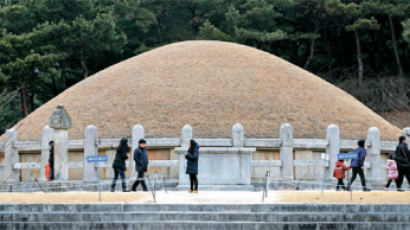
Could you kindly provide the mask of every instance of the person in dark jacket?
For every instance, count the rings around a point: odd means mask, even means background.
[[[144,173],[147,172],[148,163],[148,157],[146,147],[146,142],[144,139],[140,139],[142,140],[139,140],[139,147],[135,149],[134,154],[134,158],[136,166],[136,170],[138,173],[138,177],[136,181],[134,183],[132,187],[132,191],[136,191],[138,185],[141,183],[143,190],[144,191],[148,191],[144,178]]]
[[[54,179],[54,141],[50,141],[49,143],[50,151],[49,159],[48,160],[50,168],[50,174],[49,181],[55,180]]]
[[[190,145],[187,154],[186,153],[185,157],[187,160],[187,165],[186,174],[190,174],[190,188],[189,192],[199,193],[198,192],[198,181],[197,177],[198,171],[199,149],[199,146],[196,141],[192,139],[191,141],[190,139]]]
[[[352,172],[352,176],[350,182],[348,183],[347,190],[350,191],[351,189],[351,184],[353,183],[357,176],[357,174],[359,174],[362,186],[363,191],[371,191],[370,189],[366,187],[366,185],[365,176],[363,171],[364,163],[366,155],[365,144],[365,140],[359,140],[358,143],[359,148],[358,146],[354,152],[358,155],[357,159],[352,159],[351,164]]]
[[[401,187],[405,175],[410,186],[410,153],[405,136],[400,136],[399,139],[399,143],[397,147],[395,152],[394,159],[396,162],[398,170],[399,175],[396,181],[397,187],[397,191],[404,191]]]
[[[128,158],[128,153],[130,149],[128,145],[128,140],[124,138],[122,138],[116,152],[115,158],[113,164],[114,174],[114,178],[111,187],[111,192],[115,192],[116,182],[118,175],[120,175],[122,180],[122,191],[125,192],[127,187],[126,184],[126,176],[125,178],[126,164],[125,162]]]

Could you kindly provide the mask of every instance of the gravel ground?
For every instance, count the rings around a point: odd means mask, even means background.
[[[270,191],[269,196],[263,203],[349,203],[372,204],[385,204],[389,203],[402,204],[410,204],[410,192],[386,192],[382,191],[370,192],[353,192],[352,201],[349,192],[342,192],[326,191],[322,194],[318,191]],[[180,204],[216,203],[221,204],[260,204],[262,200],[262,192],[236,191],[201,191],[197,194],[189,193],[186,191],[171,191],[167,193],[160,191],[157,194],[157,203]],[[98,192],[73,192],[51,193],[40,193],[0,193],[0,203],[98,203]],[[102,192],[102,203],[153,203],[152,194],[140,192],[136,193],[126,193],[118,192],[114,193],[106,192]]]

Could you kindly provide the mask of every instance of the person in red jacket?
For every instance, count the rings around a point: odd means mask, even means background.
[[[336,166],[334,169],[334,174],[333,172],[334,177],[338,179],[338,183],[336,187],[336,191],[338,191],[340,187],[344,190],[346,190],[346,188],[344,184],[343,180],[345,177],[345,171],[349,170],[350,168],[350,167],[345,165],[343,160],[339,160],[336,162]]]

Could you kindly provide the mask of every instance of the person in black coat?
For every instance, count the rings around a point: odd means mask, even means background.
[[[134,150],[134,158],[136,165],[136,170],[138,173],[138,177],[136,181],[134,183],[132,187],[132,191],[136,191],[138,185],[141,183],[143,190],[144,191],[148,191],[144,178],[144,173],[147,172],[148,162],[148,157],[146,147],[146,142],[144,139],[140,139],[142,140],[139,140],[139,147]]]
[[[49,181],[55,180],[54,179],[54,141],[50,141],[49,143],[50,149],[50,153],[48,161],[49,162],[50,170],[50,176]]]
[[[197,193],[198,191],[198,181],[197,177],[198,171],[199,149],[199,146],[196,141],[192,139],[191,141],[190,139],[190,145],[187,154],[186,153],[185,157],[187,160],[187,165],[186,174],[190,174],[190,188],[189,192],[192,192]]]
[[[405,136],[400,136],[399,139],[399,143],[397,147],[395,152],[394,159],[396,162],[398,170],[398,177],[396,181],[397,189],[397,191],[404,191],[401,187],[405,175],[410,186],[410,153]]]
[[[126,164],[125,162],[128,158],[128,153],[130,149],[128,145],[128,140],[124,138],[122,138],[116,152],[115,158],[113,164],[114,174],[114,178],[111,187],[111,192],[115,192],[116,181],[118,177],[118,175],[120,175],[122,180],[122,191],[126,193],[126,176],[125,178]]]

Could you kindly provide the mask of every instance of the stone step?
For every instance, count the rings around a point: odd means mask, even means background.
[[[315,222],[361,222],[365,221],[370,222],[410,222],[410,215],[407,213],[396,213],[392,212],[386,213],[333,213],[311,212],[281,212],[277,213],[271,212],[263,212],[255,213],[249,212],[231,213],[225,212],[221,213],[213,212],[126,212],[113,212],[99,213],[91,212],[89,213],[62,212],[58,213],[4,213],[0,214],[0,222],[83,222],[127,222],[140,221],[144,222],[149,221],[202,221],[225,222]]]
[[[153,204],[0,204],[0,213],[19,212],[105,212],[108,210],[111,212],[122,212],[165,211],[194,212],[206,211],[209,212],[322,212],[326,213],[331,212],[344,212],[348,213],[367,212],[375,212],[379,213],[388,212],[410,213],[410,205],[408,204],[403,205],[397,204],[388,205],[388,204],[379,205],[345,204],[236,204]]]
[[[85,230],[92,229],[114,229],[119,230],[126,229],[157,230],[210,230],[214,229],[241,230],[268,230],[283,229],[296,230],[303,229],[307,230],[330,229],[371,230],[380,230],[385,229],[404,230],[409,228],[408,223],[401,222],[397,223],[385,222],[380,223],[368,222],[362,222],[316,223],[292,222],[263,223],[257,222],[246,222],[224,223],[212,222],[208,221],[204,222],[174,222],[166,221],[164,222],[136,222],[116,223],[112,222],[101,223],[81,222],[59,223],[52,222],[46,223],[28,223],[22,222],[8,223],[0,222],[0,229],[56,229],[60,230],[71,229]]]

